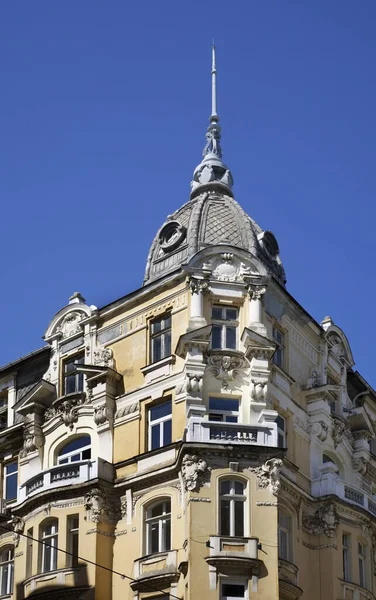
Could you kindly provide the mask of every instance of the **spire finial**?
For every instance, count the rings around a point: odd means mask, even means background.
[[[219,119],[217,113],[217,108],[216,85],[216,73],[217,75],[216,66],[216,52],[215,45],[213,39],[212,48],[212,72],[211,70],[212,78],[212,111],[210,119],[211,122],[218,122]]]

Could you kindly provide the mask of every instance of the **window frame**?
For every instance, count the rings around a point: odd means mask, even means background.
[[[289,562],[293,562],[294,557],[293,546],[293,514],[285,506],[281,505],[278,510],[278,558]],[[281,516],[289,520],[289,526],[287,527],[282,524]],[[286,537],[286,543],[282,545],[282,532]],[[282,549],[285,545],[286,550],[286,554],[283,555]]]
[[[228,579],[220,578],[220,600],[238,600],[239,598],[242,600],[248,600],[248,580],[240,579]],[[243,596],[234,596],[224,595],[223,590],[224,585],[232,585],[243,586],[244,592]]]
[[[231,305],[214,304],[211,307],[211,317],[212,331],[210,343],[211,350],[237,350],[239,341],[238,340],[239,314],[239,307]],[[227,345],[227,329],[235,329],[235,343],[233,347]],[[215,328],[220,328],[220,340],[221,338],[220,346],[213,346],[213,334]],[[227,319],[226,314],[226,310],[232,310],[236,312],[236,319]],[[213,316],[213,311],[219,308],[222,312],[222,319]]]
[[[46,573],[57,570],[58,566],[58,533],[59,535],[58,519],[54,518],[55,519],[50,519],[41,523],[40,528],[40,539],[42,543],[41,562],[41,572]],[[50,548],[49,568],[45,568],[48,560],[48,556],[46,553],[46,548]],[[50,534],[46,534],[46,529],[51,526],[54,531]],[[51,541],[51,543],[47,543],[46,539]]]
[[[147,443],[148,451],[156,450],[172,443],[172,409],[173,405],[172,401],[172,397],[166,397],[161,401],[151,404],[147,408]],[[170,412],[166,415],[152,419],[152,411],[162,406],[170,403]],[[159,445],[154,447],[153,446],[153,428],[159,426]],[[166,430],[166,424],[171,422],[170,431]]]
[[[342,535],[342,555],[343,577],[344,581],[352,582],[352,539],[350,534],[343,532]],[[345,545],[345,541],[347,542]]]
[[[240,398],[215,396],[211,395],[209,398],[209,404],[208,417],[210,422],[233,423],[239,423],[240,411]],[[238,405],[238,411],[233,410],[219,409],[210,407],[211,400],[216,400],[223,401],[230,400],[235,402],[236,401]],[[212,419],[212,416],[216,417],[216,415],[224,417],[221,419]],[[232,419],[237,419],[235,420],[227,420],[227,418]]]
[[[171,551],[172,531],[172,506],[171,497],[157,498],[147,504],[144,509],[144,542],[146,555]],[[158,535],[158,540],[157,549],[153,549],[153,541],[152,537],[153,531],[152,527],[157,523]],[[162,505],[162,512],[155,516],[150,515],[151,511],[161,505]]]
[[[4,546],[0,551],[0,591],[1,597],[13,594],[14,580],[14,546],[8,545],[10,546]],[[3,560],[4,553],[8,553],[8,557],[4,560]],[[4,574],[7,580],[4,583]],[[9,554],[11,555],[9,558]]]
[[[76,393],[80,393],[84,392],[85,387],[85,383],[84,374],[77,372],[77,368],[73,368],[70,372],[66,372],[66,364],[73,364],[74,365],[76,361],[81,360],[78,364],[82,365],[85,364],[85,353],[81,351],[72,355],[69,355],[62,359],[62,394],[63,396]],[[73,391],[67,391],[67,378],[75,377],[75,386]]]
[[[78,566],[79,550],[79,513],[74,515],[69,515],[67,518],[67,546],[69,554],[67,556],[67,567],[74,568]]]
[[[56,465],[61,465],[89,460],[91,460],[91,437],[89,434],[85,434],[74,438],[73,439],[67,438],[66,443],[60,447],[60,448],[57,452],[55,461]],[[87,437],[88,437],[89,441],[87,445],[83,446],[64,454],[60,457],[60,453],[72,442],[76,439],[77,440],[81,439]],[[83,452],[88,451],[86,450],[90,450],[90,457],[86,458],[82,457]],[[71,460],[76,456],[81,455],[77,460]]]
[[[367,590],[367,547],[364,543],[357,540],[357,555],[358,569],[359,585]]]
[[[18,493],[18,458],[13,460],[9,461],[4,464],[3,479],[4,483],[3,496],[7,502],[11,502],[17,499]],[[16,483],[16,495],[8,498],[7,496],[8,490],[8,480],[13,477],[15,477]],[[16,470],[10,473],[7,472],[9,466],[16,464]]]
[[[170,310],[161,315],[150,320],[149,325],[149,356],[150,364],[153,364],[172,355],[172,315]],[[160,356],[156,355],[155,342],[159,338],[161,343],[160,350]],[[155,324],[161,322],[161,329],[157,331],[153,331]],[[166,321],[169,322],[168,326],[164,326]]]
[[[276,420],[277,427],[277,431],[278,447],[282,448],[286,448],[287,446],[287,421],[286,417],[281,416],[283,415],[278,414],[278,416]],[[280,424],[281,422],[283,423],[283,427],[282,428]],[[280,443],[281,440],[282,446]]]
[[[285,357],[285,345],[286,347],[285,338],[285,333],[280,326],[273,322],[272,329],[272,338],[275,343],[277,347],[272,357],[272,363],[282,369],[284,369]],[[281,339],[277,339],[279,335]]]
[[[8,424],[8,404],[9,400],[8,395],[8,391],[7,389],[0,392],[0,430],[7,428]]]
[[[249,525],[247,521],[247,496],[248,482],[240,478],[226,476],[219,479],[218,484],[218,532],[221,537],[246,537],[247,530],[249,529]],[[240,503],[244,506],[242,510],[243,514],[242,533],[236,533],[236,503]],[[229,522],[228,527],[229,533],[225,533],[223,530],[223,506],[224,502],[229,502]],[[221,492],[222,484],[229,481],[230,485],[230,492],[227,494]],[[243,493],[237,495],[235,485],[237,483],[243,484]]]

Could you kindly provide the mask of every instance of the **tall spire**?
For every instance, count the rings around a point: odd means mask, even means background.
[[[226,165],[222,162],[221,133],[221,129],[219,123],[219,117],[217,111],[217,81],[216,58],[216,49],[213,41],[212,48],[211,84],[212,90],[210,123],[206,135],[206,143],[203,152],[203,159],[194,172],[193,179],[191,183],[191,198],[204,191],[203,186],[213,188],[224,188],[223,191],[232,195],[231,189],[233,181],[231,173]]]

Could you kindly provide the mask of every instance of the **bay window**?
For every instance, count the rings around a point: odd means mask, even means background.
[[[237,336],[238,316],[238,312],[237,308],[226,306],[212,306],[212,326],[211,349],[237,349]]]

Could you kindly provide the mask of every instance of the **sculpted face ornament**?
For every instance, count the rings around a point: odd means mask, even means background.
[[[185,489],[188,491],[196,491],[200,488],[209,472],[208,468],[207,463],[196,455],[185,455],[182,462],[181,473],[184,481]]]
[[[178,221],[170,221],[162,227],[159,237],[159,240],[162,250],[166,253],[171,251],[178,247],[182,242],[186,235],[186,228],[181,225]]]

